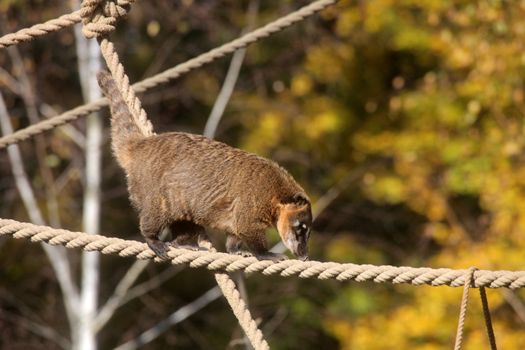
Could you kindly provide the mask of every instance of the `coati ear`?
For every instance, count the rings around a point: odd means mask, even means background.
[[[300,204],[308,204],[310,203],[308,198],[307,198],[306,194],[299,192],[295,194],[292,199],[293,203]]]

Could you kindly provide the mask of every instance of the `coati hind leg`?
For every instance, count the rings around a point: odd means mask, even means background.
[[[205,228],[190,221],[184,220],[179,221],[175,221],[170,224],[170,228],[173,238],[173,239],[170,243],[171,246],[178,248],[182,248],[194,250],[201,248],[210,250],[212,247],[211,242],[208,237],[205,231]]]
[[[157,256],[163,259],[169,258],[168,257],[167,253],[169,249],[168,244],[160,240],[159,237],[163,227],[162,223],[155,219],[145,215],[140,217],[140,227],[141,233],[145,239],[150,249],[152,249]]]

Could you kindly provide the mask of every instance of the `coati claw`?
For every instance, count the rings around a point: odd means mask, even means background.
[[[155,253],[157,257],[164,260],[169,259],[168,253],[169,249],[169,245],[164,242],[160,241],[148,241],[147,243],[149,248]]]
[[[230,254],[240,255],[241,256],[246,258],[248,257],[252,257],[254,256],[253,253],[250,252],[245,250],[237,250],[239,251],[230,252]]]
[[[198,237],[198,247],[202,250],[206,250],[210,251],[213,250],[213,244],[205,234],[200,234]]]

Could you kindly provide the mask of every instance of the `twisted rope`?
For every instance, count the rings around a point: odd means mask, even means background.
[[[144,136],[150,136],[154,134],[153,127],[147,116],[146,112],[142,107],[142,105],[133,88],[129,83],[129,79],[124,70],[124,68],[120,61],[112,43],[107,39],[103,38],[100,42],[101,52],[116,83],[116,85],[128,107],[135,121],[135,123]]]
[[[99,42],[102,54],[115,81],[118,89],[127,105],[135,121],[135,123],[144,136],[149,136],[154,134],[152,124],[148,119],[147,115],[133,89],[129,82],[129,79],[114,47],[107,37],[115,28],[115,25],[118,19],[125,16],[129,10],[133,0],[83,0],[81,7],[81,14],[83,25],[83,34],[88,38],[97,38]]]
[[[45,35],[49,33],[54,32],[81,22],[80,10],[79,10],[42,23],[31,26],[31,27],[22,29],[14,33],[7,34],[1,37],[0,38],[0,48],[6,48],[12,45],[18,44],[22,42],[27,42],[32,40],[36,37]]]
[[[137,93],[143,92],[159,85],[167,83],[193,70],[257,41],[272,34],[282,30],[298,22],[335,3],[338,0],[317,0],[315,2],[259,28],[223,45],[191,59],[174,67],[133,85],[133,87]],[[0,148],[5,148],[8,144],[16,143],[23,140],[66,123],[88,115],[93,112],[98,110],[107,105],[108,101],[104,98],[78,107],[59,115],[32,125],[0,138]]]
[[[231,307],[233,312],[251,343],[255,350],[269,350],[269,346],[263,336],[245,303],[237,289],[235,284],[228,274],[224,273],[215,273],[215,278],[221,290]]]
[[[480,287],[479,289],[482,306],[485,322],[488,337],[491,349],[492,350],[497,350],[496,340],[495,337],[489,308],[486,293],[486,291],[484,287]]]
[[[127,15],[129,11],[131,3],[136,0],[83,0],[81,6],[80,15],[82,19],[83,26],[82,33],[89,39],[106,35],[115,30],[115,25],[118,19]]]
[[[243,271],[247,273],[261,273],[265,275],[279,274],[286,277],[295,275],[302,278],[335,279],[339,281],[354,281],[359,282],[372,281],[376,283],[406,283],[416,285],[445,286],[458,287],[463,286],[468,279],[467,274],[470,270],[457,270],[444,268],[438,269],[423,267],[422,268],[366,265],[360,265],[348,263],[290,260],[275,262],[264,260],[260,261],[253,257],[244,257],[219,252],[197,251],[171,248],[168,254],[172,264],[188,264],[191,268],[204,267],[210,270],[224,272]],[[154,259],[160,261],[145,243],[77,232],[20,222],[8,219],[0,219],[0,236],[9,235],[15,238],[22,238],[29,239],[33,242],[46,242],[53,245],[63,245],[69,248],[78,248],[90,251],[99,251],[104,254],[117,254],[124,257],[135,257],[139,259]],[[499,271],[477,270],[471,283],[471,287],[504,288],[516,289],[525,287],[525,271]]]
[[[469,290],[471,287],[474,279],[474,275],[477,270],[475,267],[471,267],[468,271],[465,279],[460,309],[460,313],[459,317],[455,343],[454,350],[460,350],[462,345],[463,333],[466,314],[468,303]]]

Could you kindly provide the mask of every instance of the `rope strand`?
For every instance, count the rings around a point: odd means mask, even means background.
[[[234,314],[239,321],[240,325],[250,341],[255,350],[269,350],[269,346],[262,334],[245,303],[236,287],[234,282],[228,274],[224,273],[216,273],[215,278],[223,294],[231,307]]]
[[[472,266],[468,271],[464,282],[462,298],[460,308],[460,312],[454,348],[454,350],[460,350],[462,345],[463,334],[464,326],[468,304],[469,289],[470,289],[473,283],[474,278],[474,274],[478,269]]]
[[[50,33],[55,32],[81,22],[80,10],[67,14],[61,16],[43,23],[37,24],[30,27],[22,29],[14,33],[10,33],[0,37],[0,48],[5,48],[17,44],[30,41],[39,36],[42,36]]]
[[[497,350],[496,341],[494,332],[492,324],[492,321],[485,288],[480,286],[479,291],[482,304],[484,318],[488,337],[491,348],[491,350]]]

